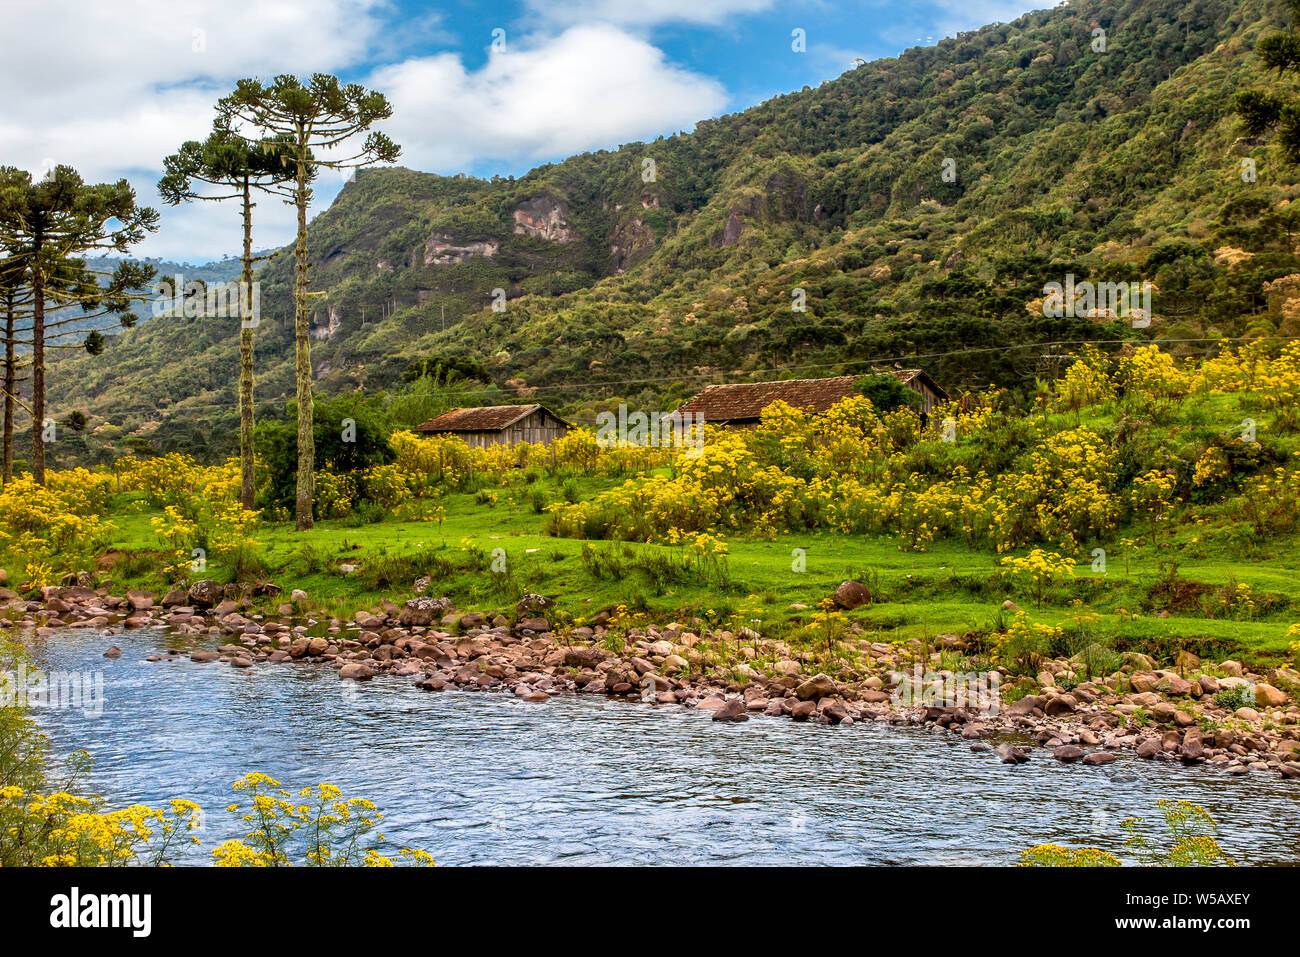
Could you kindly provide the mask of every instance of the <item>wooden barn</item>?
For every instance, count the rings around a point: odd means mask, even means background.
[[[514,445],[521,443],[547,444],[567,434],[570,425],[540,404],[529,404],[454,409],[418,426],[415,431],[423,435],[449,434],[459,436],[471,447],[486,447],[499,444]]]
[[[678,411],[679,415],[694,415],[697,420],[719,425],[745,428],[759,424],[763,408],[779,399],[796,408],[815,413],[823,413],[842,400],[856,394],[855,384],[859,376],[840,377],[710,386],[683,405]],[[872,372],[894,375],[903,385],[922,396],[921,411],[927,418],[935,405],[948,399],[948,394],[922,370],[880,369]]]

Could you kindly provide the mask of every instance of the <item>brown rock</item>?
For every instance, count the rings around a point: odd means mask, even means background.
[[[714,710],[712,721],[727,721],[738,722],[748,720],[747,710],[742,699],[738,698],[730,698],[722,706]]]
[[[837,607],[847,610],[854,609],[869,603],[871,599],[870,591],[862,583],[855,581],[845,581],[840,584],[832,595],[832,600]]]
[[[796,696],[803,701],[814,700],[835,693],[835,681],[823,673],[818,674],[798,685],[795,690]]]

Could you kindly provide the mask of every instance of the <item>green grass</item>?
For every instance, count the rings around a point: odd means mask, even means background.
[[[773,539],[731,536],[724,570],[692,567],[682,547],[558,538],[542,534],[545,516],[534,511],[532,495],[540,490],[550,502],[564,500],[560,480],[543,479],[497,490],[496,503],[481,502],[474,493],[451,493],[441,500],[447,516],[443,524],[389,518],[380,522],[326,521],[301,534],[287,524],[263,525],[256,535],[268,578],[285,589],[304,588],[315,612],[345,616],[360,609],[409,598],[415,577],[430,575],[433,592],[450,596],[461,609],[507,610],[527,591],[554,597],[560,612],[578,621],[620,603],[660,621],[698,617],[735,626],[756,619],[765,633],[781,635],[810,621],[819,603],[847,578],[865,582],[876,601],[845,616],[882,640],[925,638],[944,633],[989,632],[1009,622],[1013,614],[1000,608],[1009,597],[1039,621],[1058,625],[1070,621],[1074,599],[1101,616],[1093,628],[1120,648],[1145,651],[1170,659],[1181,647],[1211,658],[1235,655],[1256,661],[1286,655],[1288,626],[1300,618],[1300,545],[1293,539],[1256,543],[1225,515],[1204,526],[1178,529],[1163,548],[1144,547],[1126,563],[1117,545],[1108,557],[1108,575],[1095,575],[1086,563],[1076,568],[1076,578],[1049,587],[1042,609],[998,575],[998,556],[943,540],[925,552],[900,552],[895,540],[823,532],[781,535]],[[156,513],[133,495],[115,498],[108,516],[116,527],[110,551],[126,553],[109,574],[115,587],[165,587],[149,518]],[[1177,562],[1177,587],[1203,592],[1197,605],[1170,608],[1166,618],[1151,593],[1169,570],[1160,563]],[[1238,582],[1249,585],[1259,604],[1255,616],[1229,614],[1215,605],[1218,589]],[[576,479],[580,496],[587,499],[616,480]],[[202,577],[231,580],[231,569],[213,560]],[[793,549],[804,549],[806,571],[793,571]],[[505,572],[493,572],[493,552],[504,550]],[[1114,537],[1139,537],[1139,531],[1125,530]],[[344,564],[357,566],[357,573],[343,574]]]

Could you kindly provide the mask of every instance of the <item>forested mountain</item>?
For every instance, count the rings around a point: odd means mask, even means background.
[[[532,396],[581,415],[581,405],[621,397],[659,408],[709,382],[840,373],[881,361],[923,366],[952,392],[996,383],[1015,386],[1052,371],[1053,343],[1157,337],[1190,352],[1221,336],[1300,335],[1300,260],[1295,253],[1297,174],[1282,165],[1267,142],[1244,139],[1232,108],[1235,91],[1283,82],[1266,74],[1253,49],[1260,35],[1287,25],[1284,5],[1274,0],[1083,0],[860,66],[838,78],[696,126],[694,132],[573,157],[514,179],[449,178],[400,169],[365,169],[312,224],[315,370],[321,391],[391,388],[414,360],[454,354],[481,361],[505,395]],[[194,442],[222,455],[236,439],[237,325],[225,320],[158,318],[111,339],[103,355],[66,358],[50,375],[58,408],[84,410],[102,434],[147,436],[159,450]],[[263,316],[258,332],[258,400],[281,408],[293,382],[291,255],[279,255],[262,268]],[[1107,314],[1047,319],[1038,304],[1045,282],[1153,282],[1155,316],[1148,329]]]

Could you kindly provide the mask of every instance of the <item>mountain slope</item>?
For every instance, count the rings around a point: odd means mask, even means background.
[[[1300,334],[1284,277],[1300,274],[1289,207],[1298,177],[1277,165],[1267,144],[1240,140],[1230,98],[1244,86],[1274,84],[1252,52],[1259,35],[1284,25],[1283,4],[1266,0],[1125,0],[1044,10],[862,66],[833,81],[699,124],[695,132],[570,158],[515,179],[446,178],[399,169],[363,171],[312,224],[315,366],[322,390],[390,387],[413,359],[455,352],[485,361],[499,387],[578,412],[583,403],[622,397],[644,404],[666,403],[712,381],[854,371],[880,360],[922,364],[950,389],[1020,384],[1053,370],[1050,342],[1144,336],[1185,340],[1254,334]],[[233,446],[237,330],[216,320],[158,319],[114,338],[102,357],[69,359],[52,377],[59,404],[168,445],[208,440],[215,455]],[[1036,304],[1047,281],[1064,281],[1068,272],[1081,280],[1155,282],[1155,322],[1141,332],[1112,316],[1045,319]],[[260,401],[292,393],[291,255],[285,250],[261,270],[264,321],[258,331]],[[1244,181],[1242,159],[1256,161],[1257,181]]]

